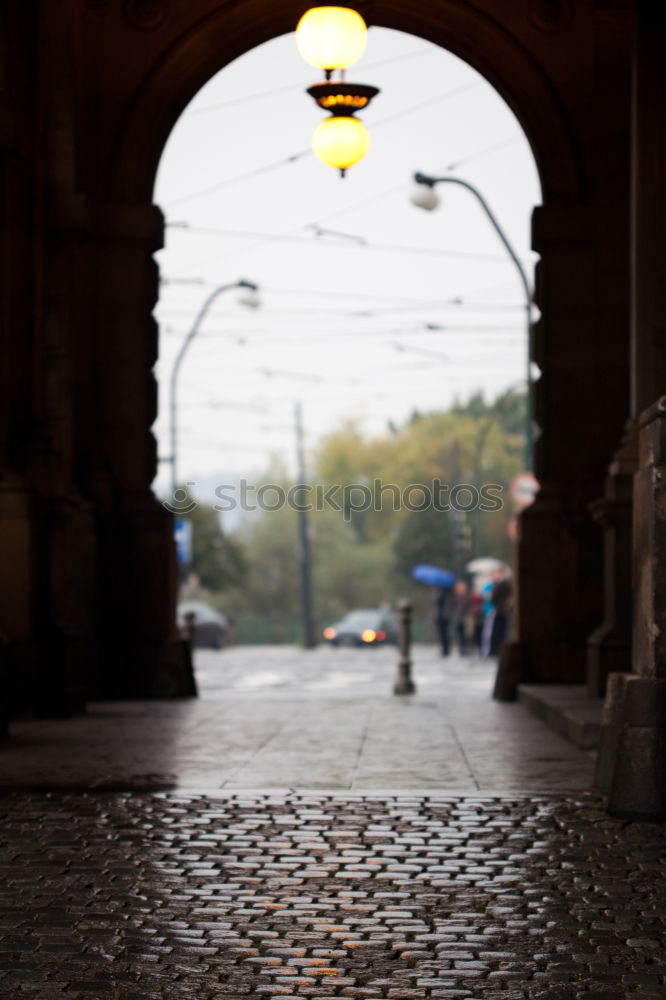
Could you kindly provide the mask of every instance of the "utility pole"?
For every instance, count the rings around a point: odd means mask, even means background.
[[[295,422],[297,453],[297,473],[299,489],[297,491],[298,505],[301,586],[303,625],[303,644],[306,649],[314,648],[316,644],[313,616],[312,597],[311,562],[310,540],[306,507],[307,503],[307,485],[304,452],[304,436],[301,403],[295,403]]]

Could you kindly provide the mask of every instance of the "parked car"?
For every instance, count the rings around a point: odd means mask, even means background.
[[[177,624],[180,629],[184,629],[186,625],[186,617],[187,613],[193,613],[195,618],[193,645],[198,648],[206,648],[219,649],[223,648],[229,629],[229,623],[225,616],[205,602],[197,600],[190,600],[179,603],[177,609]]]
[[[324,629],[323,636],[334,646],[374,646],[397,642],[397,626],[395,620],[389,611],[381,609],[357,609],[349,612],[339,621]]]

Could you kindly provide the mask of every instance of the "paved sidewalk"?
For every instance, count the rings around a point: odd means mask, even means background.
[[[241,1000],[245,997],[374,1000],[666,1000],[666,890],[663,878],[666,826],[612,821],[589,792],[593,758],[550,731],[521,706],[492,702],[493,662],[440,659],[431,647],[415,647],[414,673],[419,693],[409,698],[392,697],[395,650],[302,650],[258,647],[197,654],[200,701],[97,704],[77,720],[18,723],[0,753],[0,1000]]]
[[[0,890],[0,997],[51,1000],[221,1000],[347,997],[353,1000],[634,1000],[665,1000],[666,988],[664,857],[666,826],[611,821],[592,801],[558,796],[378,796],[223,793],[210,797],[187,794],[22,794],[0,799],[0,832],[4,844]]]
[[[518,704],[501,704],[490,699],[496,664],[491,661],[439,657],[434,647],[418,646],[413,650],[417,695],[402,698],[391,695],[397,657],[395,649],[334,650],[327,646],[309,652],[292,647],[236,647],[220,653],[197,651],[197,671],[202,697],[195,701],[98,703],[91,705],[86,715],[69,720],[14,723],[11,741],[0,750],[0,786],[34,788],[197,789],[262,788],[379,789],[548,792],[585,790],[592,786],[593,756],[570,745]]]

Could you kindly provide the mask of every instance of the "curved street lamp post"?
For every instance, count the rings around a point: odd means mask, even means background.
[[[438,204],[438,199],[434,189],[437,184],[448,183],[455,184],[465,188],[474,195],[495,230],[517,270],[525,297],[525,303],[527,335],[525,451],[525,470],[530,471],[532,466],[533,432],[531,389],[532,338],[531,331],[532,295],[526,271],[505,233],[484,197],[474,185],[460,178],[452,176],[433,177],[417,171],[414,175],[414,181],[418,186],[412,197],[412,203],[426,210],[434,210]]]
[[[174,498],[177,487],[177,385],[180,368],[189,347],[198,332],[203,321],[214,301],[225,291],[236,288],[246,289],[249,293],[245,303],[254,309],[258,304],[258,287],[255,283],[243,279],[220,286],[213,290],[204,302],[175,359],[170,378],[170,408],[171,454],[169,460],[171,464],[172,496]]]

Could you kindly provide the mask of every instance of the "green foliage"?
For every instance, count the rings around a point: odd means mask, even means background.
[[[329,623],[355,607],[376,607],[385,602],[391,603],[395,596],[390,580],[393,563],[391,547],[387,541],[370,541],[360,544],[352,527],[347,524],[334,511],[322,511],[313,516],[314,533],[314,570],[313,577],[317,617],[320,623]]]
[[[446,512],[430,509],[418,512],[409,512],[402,518],[393,544],[394,564],[398,575],[408,580],[414,566],[421,563],[428,563],[450,568],[453,564],[451,521]]]
[[[197,575],[203,588],[210,591],[218,592],[243,583],[247,570],[242,548],[236,539],[223,533],[220,525],[218,513],[213,507],[199,505],[186,516],[192,522],[192,563],[189,568]]]
[[[488,512],[472,511],[467,518],[472,544],[464,559],[482,555],[510,560],[511,548],[507,528],[514,509],[507,492],[510,481],[523,467],[525,396],[508,391],[489,404],[480,393],[447,412],[414,412],[401,428],[391,424],[384,434],[369,439],[356,424],[348,422],[326,437],[310,460],[313,482],[327,488],[352,484],[364,485],[376,495],[372,510],[326,510],[309,512],[315,616],[318,629],[355,607],[374,606],[411,595],[419,606],[426,589],[412,583],[411,568],[422,561],[452,568],[456,565],[453,520],[447,511],[395,509],[389,485],[402,492],[413,483],[431,487],[434,479],[448,486],[465,483],[479,490],[484,483],[502,486],[504,509]],[[291,509],[252,513],[232,537],[222,536],[214,513],[200,507],[195,514],[195,570],[210,590],[223,590],[213,603],[235,618],[240,641],[294,641],[299,629],[301,609],[298,515]],[[273,463],[264,481],[290,486],[284,468]],[[380,499],[377,483],[385,485]],[[430,614],[424,603],[423,619]]]
[[[503,510],[489,512],[473,511],[468,518],[472,530],[473,548],[468,556],[491,555],[505,560],[510,558],[511,543],[508,538],[508,523],[513,511],[508,495],[508,485],[523,465],[524,397],[507,391],[490,405],[478,393],[464,405],[458,404],[448,412],[414,412],[400,431],[375,439],[364,439],[354,424],[347,424],[322,442],[316,465],[317,477],[325,484],[356,482],[372,486],[378,479],[403,491],[411,484],[423,484],[431,488],[434,479],[449,485],[468,484],[478,490],[485,484],[499,485],[503,491]],[[358,541],[363,544],[388,541],[394,552],[394,571],[403,577],[416,562],[424,561],[452,565],[450,517],[435,510],[415,512],[405,509],[393,511],[390,500],[375,511],[351,514],[351,523]]]

